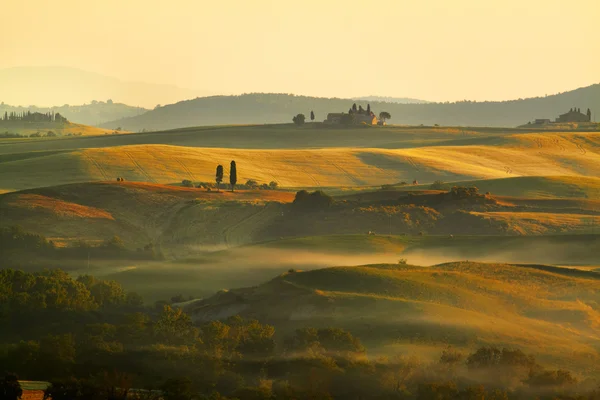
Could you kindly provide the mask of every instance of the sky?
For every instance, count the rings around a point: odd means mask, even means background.
[[[169,84],[215,94],[235,94],[253,92],[291,93],[324,97],[347,97],[373,95],[417,98],[434,101],[515,99],[557,93],[600,82],[600,0],[302,0],[53,0],[28,0],[26,9],[17,1],[6,2],[0,11],[5,17],[0,25],[0,68],[24,66],[70,66],[128,81]]]

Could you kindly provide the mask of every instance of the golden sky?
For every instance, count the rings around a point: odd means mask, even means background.
[[[4,1],[0,11],[0,68],[29,65],[61,65],[75,67],[126,80],[174,84],[215,93],[280,92],[331,97],[377,95],[418,98],[436,101],[468,99],[508,99],[556,93],[600,82],[600,0],[266,0],[28,0],[26,6],[20,1]]]

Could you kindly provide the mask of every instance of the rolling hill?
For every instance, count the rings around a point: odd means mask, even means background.
[[[27,137],[33,135],[39,135],[38,139],[38,144],[42,147],[46,144],[51,143],[47,140],[52,140],[57,138],[87,136],[97,136],[117,133],[116,131],[109,129],[69,122],[35,122],[13,121],[0,121],[0,144],[27,143],[28,140],[35,141],[35,139],[28,139],[20,138],[19,136]],[[50,133],[51,137],[43,138]],[[119,133],[128,133],[130,132],[119,131]],[[10,140],[2,140],[7,138]]]
[[[578,199],[535,199],[484,196],[473,202],[441,200],[437,192],[409,194],[401,191],[377,191],[338,197],[338,203],[326,210],[303,210],[290,204],[296,193],[282,190],[239,190],[235,192],[189,188],[126,181],[73,184],[0,194],[0,226],[21,226],[26,230],[45,235],[56,243],[71,245],[80,241],[97,243],[118,235],[132,249],[151,243],[162,246],[169,255],[179,258],[188,253],[193,254],[195,246],[221,246],[226,248],[287,238],[332,235],[329,251],[336,252],[344,244],[348,234],[365,236],[370,230],[385,235],[407,235],[396,243],[389,243],[387,252],[397,253],[406,248],[421,252],[421,246],[454,247],[458,255],[471,245],[457,239],[447,243],[449,235],[486,235],[501,236],[555,234],[569,235],[599,233],[596,227],[600,227],[600,201]],[[520,252],[516,260],[547,263],[600,262],[595,254],[580,250],[574,253],[566,248],[574,244],[563,238],[567,245],[559,253],[543,251]],[[487,245],[487,255],[507,259],[504,250],[515,246],[498,240],[498,247]],[[374,254],[383,249],[389,239],[369,238],[366,243],[373,241],[374,248],[364,252]],[[415,240],[424,231],[431,235],[443,235],[443,242]],[[486,255],[464,252],[479,259]],[[536,243],[534,248],[545,249],[544,243]],[[363,249],[357,242],[352,248]],[[322,245],[322,238],[315,243]]]
[[[122,175],[126,180],[162,183],[175,183],[187,179],[194,181],[212,181],[215,167],[235,159],[238,164],[240,183],[252,178],[262,182],[277,181],[282,187],[318,187],[371,186],[404,182],[462,181],[519,177],[568,177],[575,186],[579,185],[576,176],[600,176],[600,133],[504,133],[462,135],[460,131],[442,130],[429,133],[401,128],[341,130],[302,129],[298,131],[281,127],[251,127],[196,130],[156,134],[136,134],[54,140],[20,140],[0,142],[0,189],[6,191],[69,183],[93,181],[111,181]],[[300,149],[288,148],[299,142],[309,147],[312,137],[317,148]],[[593,179],[582,178],[581,185],[593,187],[597,185]],[[250,149],[265,144],[264,149]],[[369,145],[389,148],[360,147]],[[194,147],[204,145],[225,147]]]
[[[490,344],[522,349],[542,356],[546,362],[557,366],[589,371],[598,362],[600,315],[600,274],[530,265],[484,264],[469,262],[455,262],[426,268],[406,265],[372,265],[330,268],[301,272],[290,271],[260,286],[223,291],[212,297],[186,306],[187,311],[198,321],[218,319],[237,314],[270,322],[283,331],[303,326],[320,327],[339,326],[350,330],[368,344],[379,347],[379,353],[401,349],[407,354],[452,346],[463,350]]]
[[[246,94],[238,96],[215,96],[198,98],[160,107],[139,116],[127,118],[107,123],[101,126],[114,129],[118,126],[131,131],[149,130],[153,131],[201,125],[236,124],[261,124],[290,122],[293,116],[301,112],[307,116],[314,110],[317,121],[323,121],[329,112],[346,112],[352,105],[354,100],[344,99],[320,98],[282,94]],[[391,122],[398,124],[418,125],[483,126],[518,126],[538,118],[548,118],[552,119],[573,107],[590,108],[596,114],[600,108],[600,83],[559,94],[542,97],[500,102],[472,102],[409,104],[371,102],[371,107],[374,112],[388,111],[392,116]]]

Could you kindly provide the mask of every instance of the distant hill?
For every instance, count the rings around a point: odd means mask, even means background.
[[[149,130],[160,130],[192,126],[230,124],[257,124],[291,122],[293,115],[303,113],[308,117],[312,109],[316,116],[316,121],[323,121],[328,113],[347,111],[355,101],[350,99],[320,98],[282,94],[246,94],[238,96],[215,96],[198,98],[161,107],[136,117],[126,118],[101,125],[108,128],[121,127],[130,131]],[[594,114],[592,119],[600,110],[600,83],[559,94],[549,96],[498,102],[477,102],[465,101],[452,103],[402,104],[370,101],[373,112],[388,111],[392,116],[390,123],[415,125],[484,126],[518,126],[537,118],[552,118],[574,107],[585,109],[590,108]]]
[[[74,68],[58,66],[50,67],[15,67],[0,70],[0,87],[2,91],[0,100],[8,104],[47,106],[62,104],[83,104],[95,99],[111,99],[115,101],[138,106],[153,107],[157,104],[166,104],[207,94],[207,93],[178,87],[173,85],[153,84],[138,82],[129,82],[95,73]]]
[[[140,107],[135,107],[120,103],[115,103],[111,100],[106,101],[99,101],[93,100],[91,104],[75,105],[70,105],[66,104],[61,106],[46,107],[26,106],[14,106],[0,103],[0,115],[4,115],[5,112],[9,113],[14,112],[18,113],[30,111],[31,113],[38,112],[44,114],[48,112],[59,113],[64,116],[70,121],[80,124],[96,126],[106,122],[128,117],[136,116],[145,113],[147,109]]]
[[[403,104],[422,104],[429,103],[431,102],[418,99],[399,97],[401,98],[395,97],[373,96],[365,96],[363,97],[358,97],[354,99],[358,100],[376,102],[398,103]]]

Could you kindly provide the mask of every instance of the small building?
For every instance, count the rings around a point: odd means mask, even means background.
[[[332,125],[339,124],[344,124],[344,119],[351,115],[354,117],[354,124],[358,124],[377,125],[378,121],[377,117],[371,112],[370,114],[364,113],[355,113],[351,114],[345,113],[331,113],[327,114],[327,118],[323,123]]]
[[[555,122],[559,123],[574,122],[591,122],[591,112],[588,108],[586,115],[579,110],[581,109],[573,108],[568,112],[563,114],[556,118]]]
[[[330,113],[327,115],[327,119],[323,122],[325,123],[330,124],[338,124],[342,123],[342,120],[344,113]]]
[[[46,389],[50,386],[50,382],[36,381],[19,381],[20,386],[23,391],[23,396],[22,394],[21,400],[44,400],[44,393]]]

